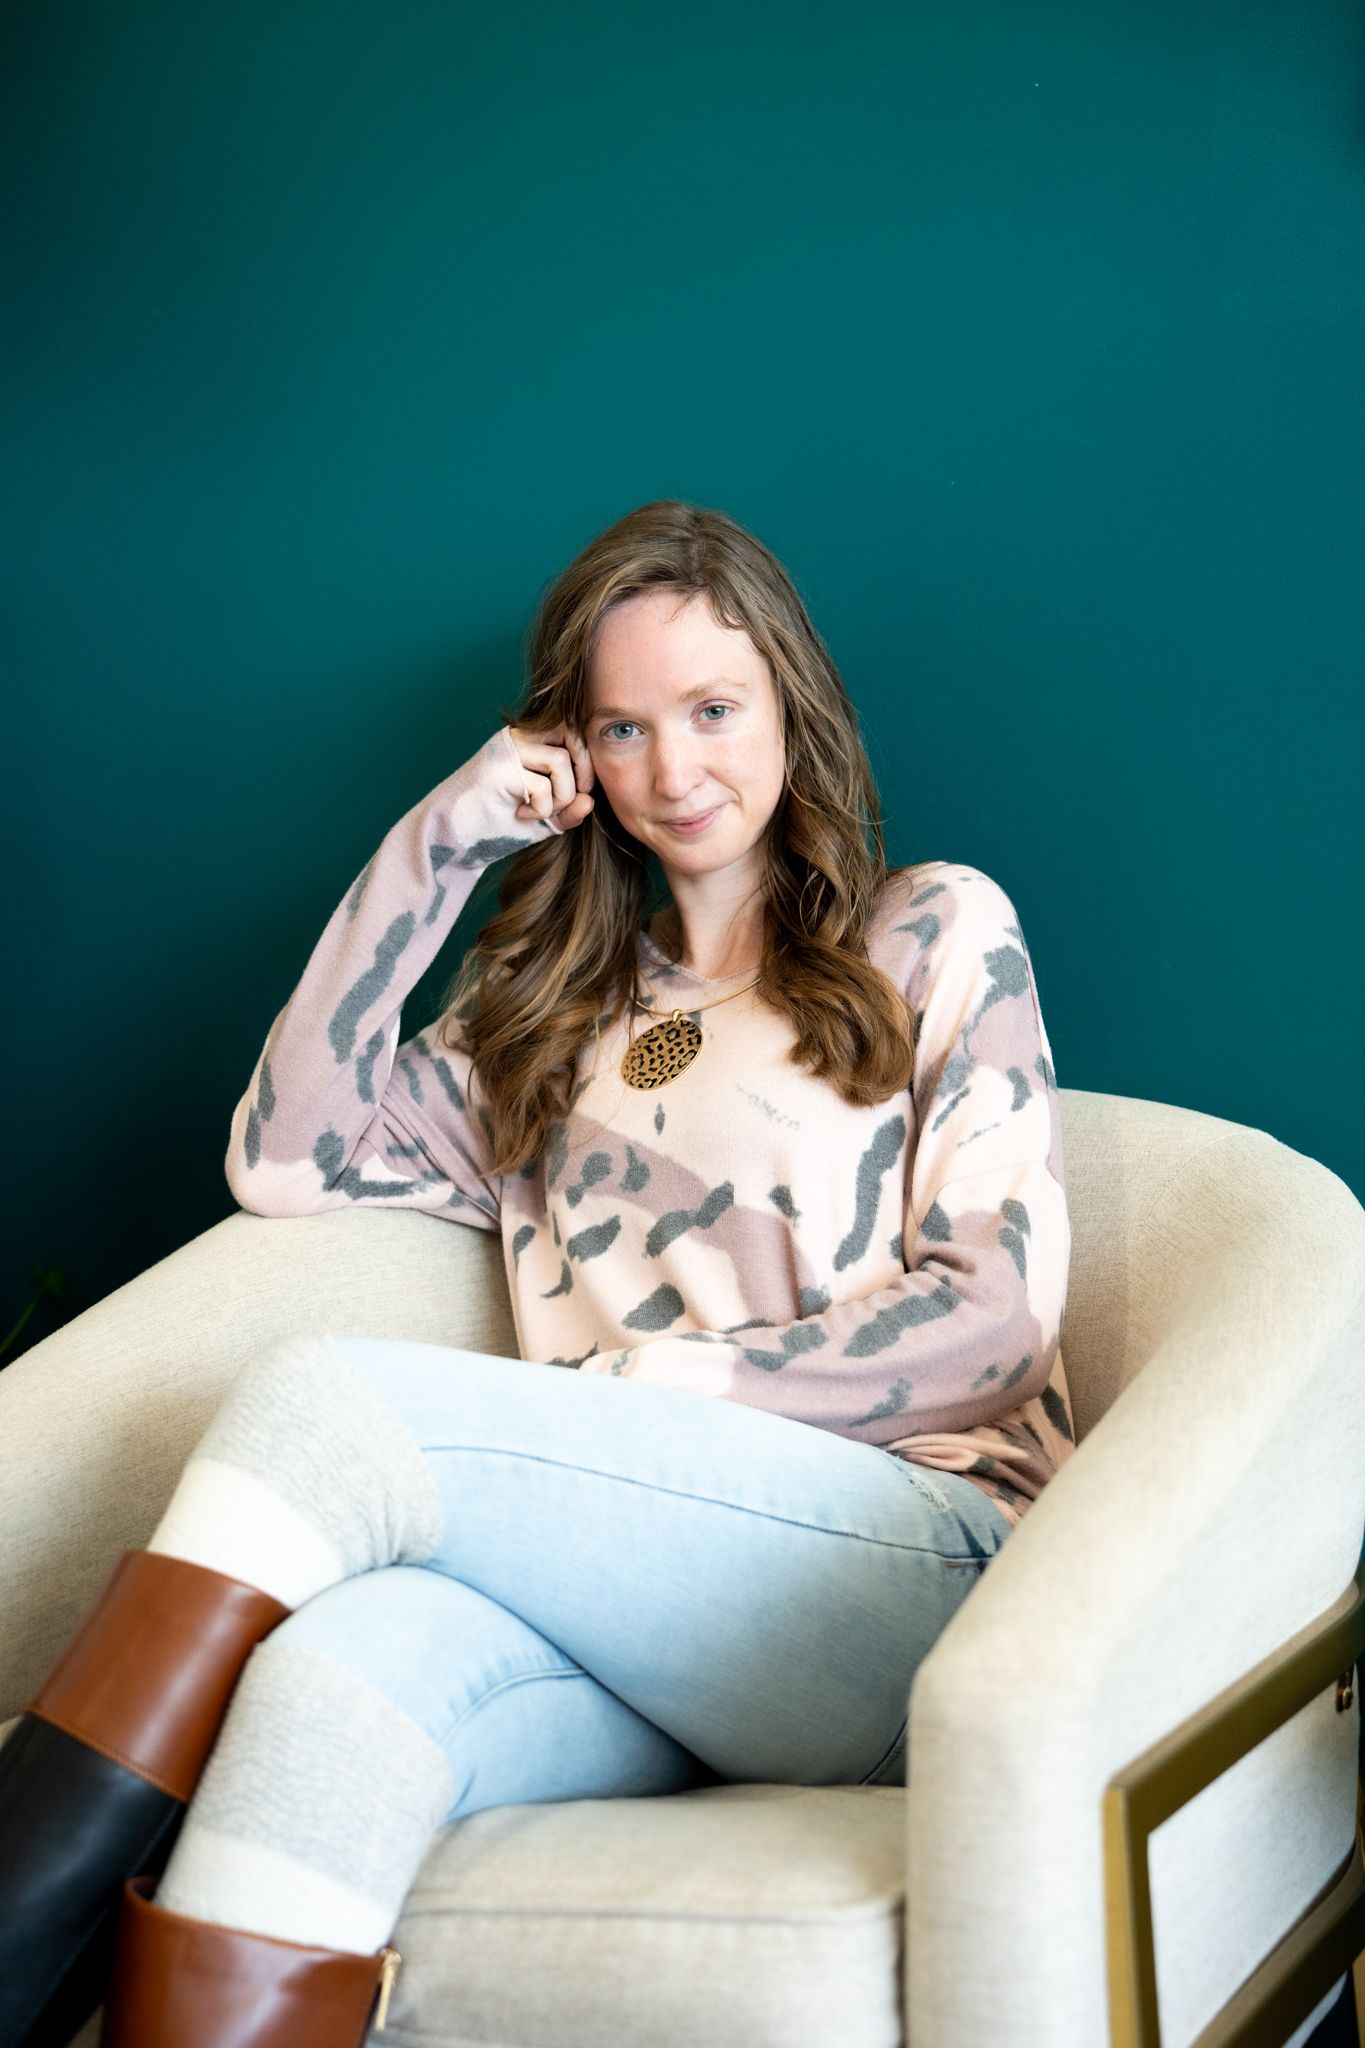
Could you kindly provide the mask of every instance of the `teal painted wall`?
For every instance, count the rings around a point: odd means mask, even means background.
[[[390,824],[483,740],[519,687],[523,632],[540,589],[594,532],[642,499],[673,494],[724,507],[788,564],[863,711],[895,859],[962,858],[1002,881],[1025,922],[1061,1085],[1162,1099],[1264,1127],[1365,1190],[1365,1111],[1359,1082],[1365,467],[1365,26],[1349,0],[982,0],[840,9],[698,1],[682,16],[624,5],[472,7],[253,0],[216,12],[143,0],[11,0],[4,26],[6,492],[3,540],[7,1154],[0,1335],[23,1309],[37,1264],[66,1269],[69,1294],[31,1318],[27,1342],[233,1210],[220,1166],[233,1104],[328,915]],[[469,911],[403,1017],[416,1030],[478,924]]]

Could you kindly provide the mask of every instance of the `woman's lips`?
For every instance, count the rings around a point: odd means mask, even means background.
[[[704,830],[722,807],[719,805],[693,819],[686,821],[663,821],[670,829],[684,836],[691,836]]]

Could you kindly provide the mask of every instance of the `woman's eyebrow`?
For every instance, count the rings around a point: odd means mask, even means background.
[[[677,701],[681,703],[691,702],[717,688],[723,687],[746,693],[749,685],[737,679],[718,677],[691,687],[679,695]],[[596,706],[591,714],[594,718],[612,716],[633,717],[637,715],[627,707],[616,705]]]

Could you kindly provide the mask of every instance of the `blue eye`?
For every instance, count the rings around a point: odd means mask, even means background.
[[[620,720],[600,728],[600,737],[608,741],[612,734],[620,731],[622,727],[632,725],[633,721]],[[725,703],[713,700],[699,708],[703,710],[715,709],[727,714],[733,708]],[[718,720],[705,720],[704,722],[716,725],[727,721],[726,717]]]

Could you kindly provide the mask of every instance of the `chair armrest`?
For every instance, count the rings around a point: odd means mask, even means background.
[[[1275,1199],[1259,1214],[1258,1174],[1239,1174],[1237,1148],[1276,1142],[1249,1130],[1191,1163],[1184,1216],[1198,1215],[1198,1233],[1155,1233],[1138,1300],[1114,1308],[1151,1317],[1146,1361],[1012,1533],[920,1667],[911,1693],[908,1749],[906,2037],[918,2048],[950,2048],[988,2038],[995,2048],[1094,2048],[1109,2037],[1101,1813],[1110,1778],[1336,1602],[1354,1577],[1365,1519],[1365,1217],[1351,1192],[1322,1166],[1280,1146]],[[1333,1684],[1162,1825],[1149,1842],[1162,2040],[1190,2041],[1332,1875],[1352,1847],[1360,1706],[1339,1714]]]
[[[360,1208],[283,1220],[237,1212],[169,1255],[19,1357],[0,1378],[0,1721],[20,1711],[97,1593],[121,1550],[149,1540],[185,1461],[237,1370],[269,1343],[298,1329],[457,1344],[501,1356],[518,1356],[498,1234],[413,1211]]]

